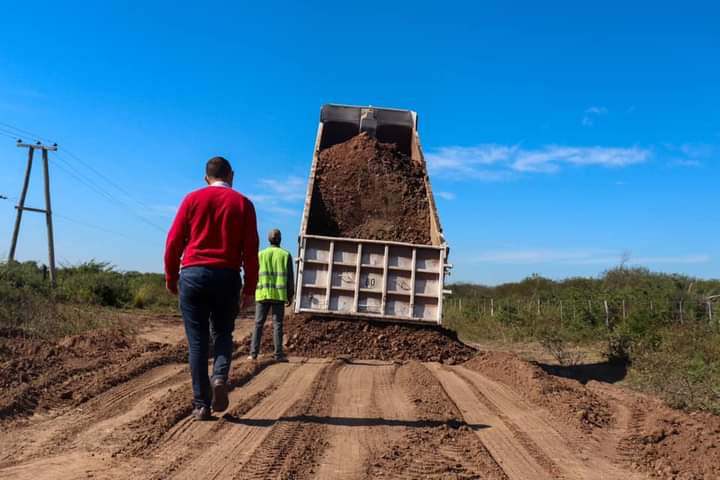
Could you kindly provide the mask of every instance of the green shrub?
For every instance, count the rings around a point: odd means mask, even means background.
[[[659,340],[655,347],[645,350],[637,350],[634,355],[630,381],[640,389],[656,394],[667,400],[670,405],[681,408],[709,410],[720,414],[720,334],[715,327],[702,322],[681,326],[677,325],[662,327],[657,333]]]
[[[114,307],[122,307],[128,305],[132,298],[126,277],[112,268],[109,264],[92,261],[76,266],[62,268],[58,273],[58,285],[57,294],[64,302]]]

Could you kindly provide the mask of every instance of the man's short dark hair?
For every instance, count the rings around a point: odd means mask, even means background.
[[[207,162],[206,167],[206,176],[210,178],[221,179],[225,179],[229,177],[232,171],[232,168],[229,161],[223,157],[217,156],[212,158]]]

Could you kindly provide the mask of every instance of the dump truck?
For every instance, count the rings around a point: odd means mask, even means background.
[[[413,111],[396,109],[328,104],[322,105],[305,201],[298,246],[295,312],[349,319],[365,319],[422,324],[442,324],[443,296],[451,292],[445,290],[445,280],[451,266],[448,262],[449,248],[444,238],[429,180],[417,129],[419,116]],[[315,234],[312,208],[317,208],[313,198],[320,154],[326,149],[349,140],[362,133],[375,137],[378,142],[394,144],[398,150],[422,166],[429,213],[429,244],[419,244],[360,238],[348,238]]]

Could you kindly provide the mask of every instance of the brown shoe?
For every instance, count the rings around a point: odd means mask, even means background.
[[[211,384],[212,384],[213,397],[212,404],[212,410],[216,412],[220,412],[225,411],[228,407],[229,403],[227,382],[224,379],[218,378],[212,380]]]
[[[208,407],[195,407],[192,412],[192,416],[197,420],[202,421],[206,421],[211,419],[211,415],[210,410]]]

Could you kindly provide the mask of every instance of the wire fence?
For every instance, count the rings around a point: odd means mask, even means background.
[[[450,298],[445,301],[446,313],[458,313],[472,317],[500,317],[504,318],[521,317],[525,318],[540,317],[553,317],[561,323],[568,321],[589,320],[603,321],[607,327],[627,319],[633,315],[657,316],[681,324],[689,322],[706,322],[720,325],[720,314],[717,310],[720,296],[696,296],[691,298],[669,299],[646,299],[610,297],[606,298],[564,299],[558,298],[519,297],[505,298],[483,297],[466,297]]]

